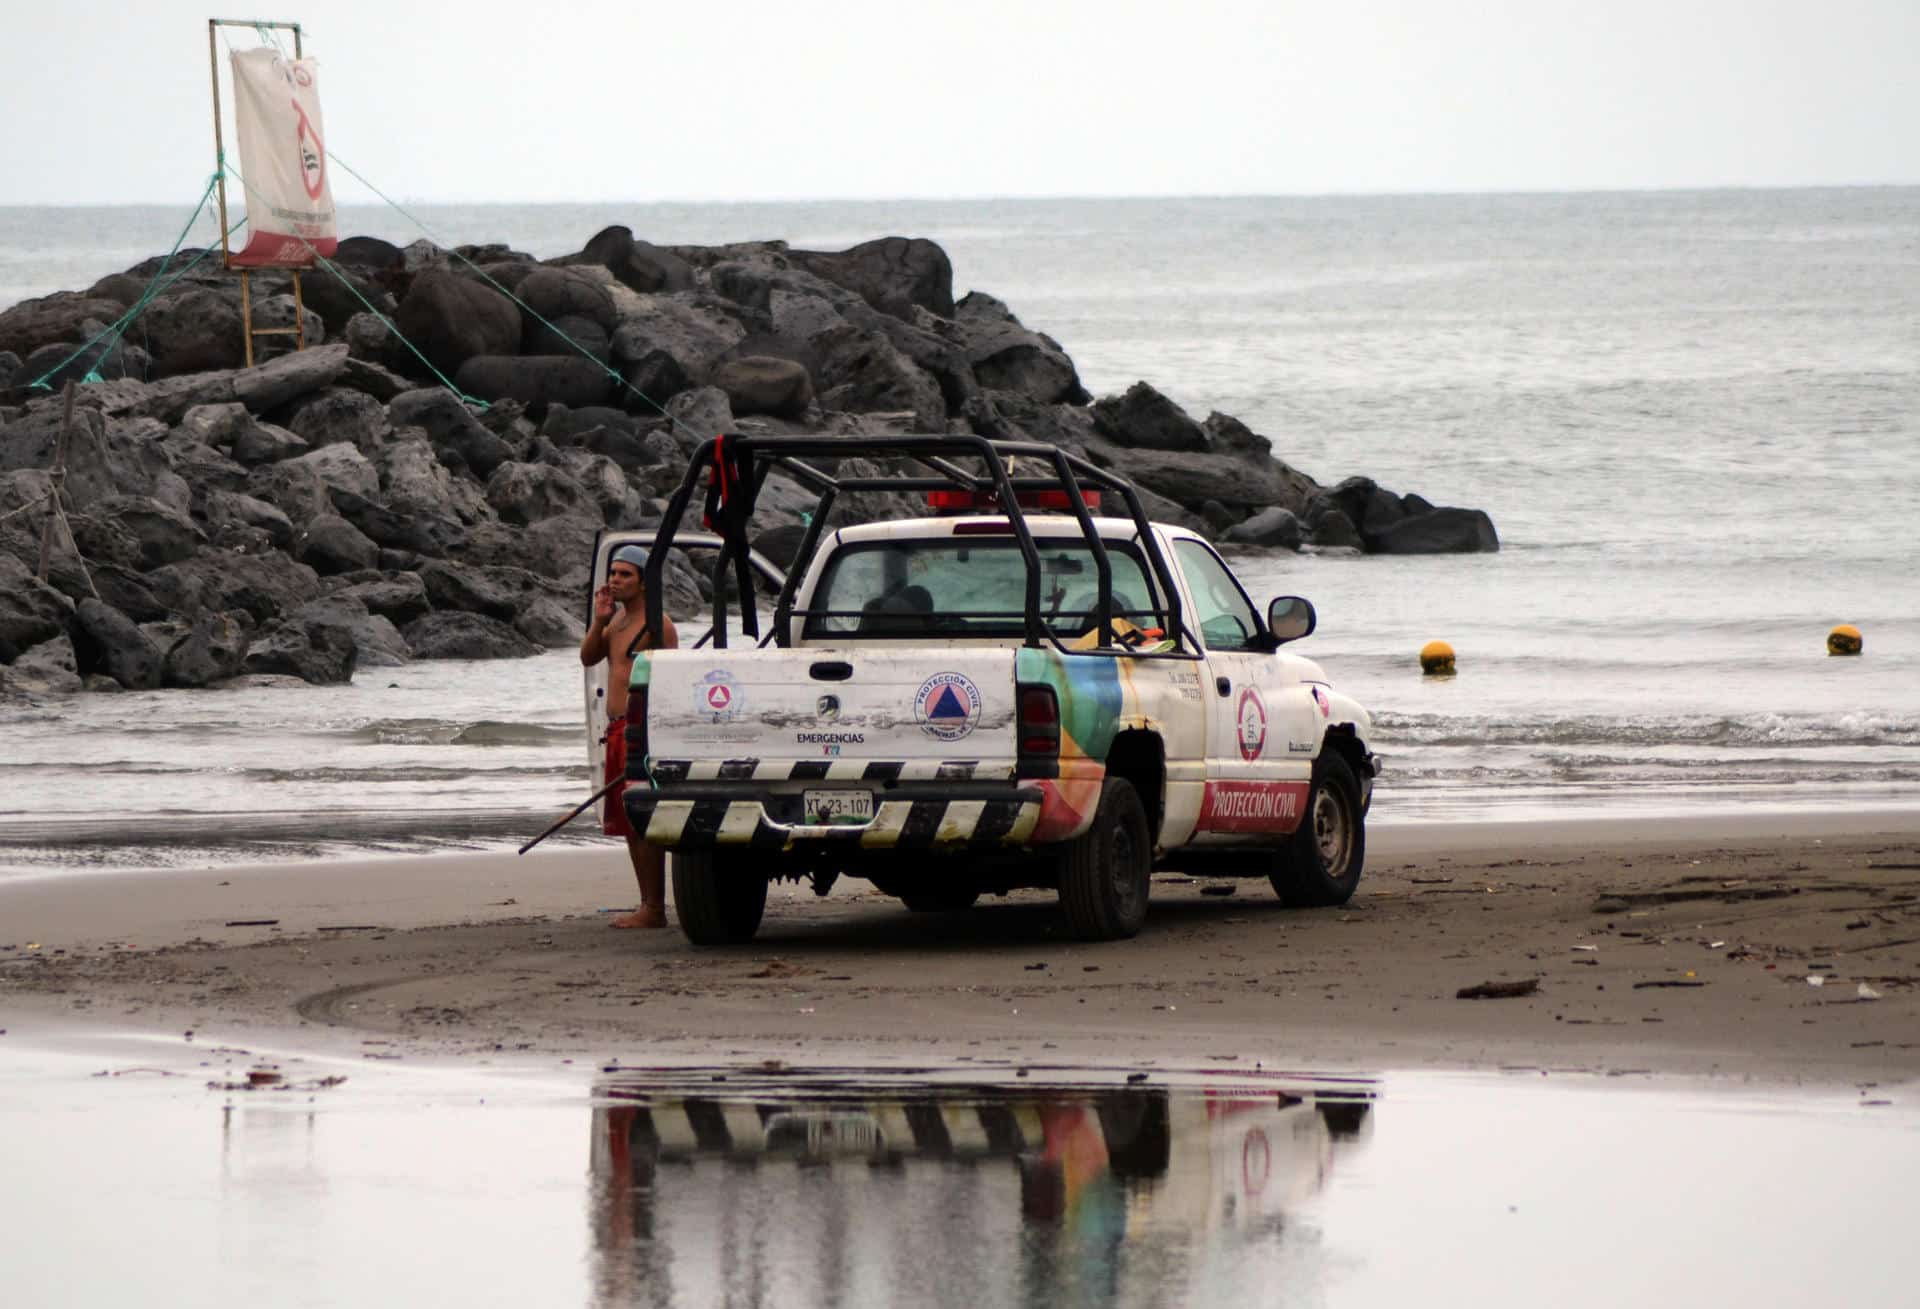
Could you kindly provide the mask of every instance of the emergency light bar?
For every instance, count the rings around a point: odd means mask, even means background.
[[[930,509],[947,512],[996,511],[1001,507],[998,497],[993,491],[969,491],[954,489],[942,489],[927,492],[927,502]],[[1024,509],[1072,512],[1072,503],[1065,489],[1016,492],[1016,502]],[[1102,501],[1100,490],[1088,488],[1081,492],[1089,513],[1100,513]]]

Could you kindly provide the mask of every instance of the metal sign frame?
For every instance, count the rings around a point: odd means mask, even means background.
[[[242,27],[260,32],[271,28],[292,32],[295,59],[303,58],[302,29],[300,23],[262,20],[233,20],[213,18],[208,20],[208,32],[214,144],[216,148],[216,185],[223,268],[234,271],[230,248],[218,53],[219,28],[224,27]],[[295,350],[305,349],[304,316],[300,268],[287,269],[291,278],[295,309],[293,327],[253,327],[249,268],[241,267],[240,272],[242,322],[246,367],[252,367],[255,362],[254,342],[256,337],[290,335],[295,337]]]

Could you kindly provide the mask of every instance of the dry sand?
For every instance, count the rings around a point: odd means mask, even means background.
[[[48,1034],[148,1032],[428,1062],[552,1057],[680,1064],[768,1056],[811,1062],[1007,1060],[1040,1064],[1229,1062],[1329,1072],[1448,1066],[1695,1075],[1828,1085],[1904,1081],[1920,1073],[1920,814],[1375,828],[1362,892],[1343,910],[1284,910],[1263,882],[1156,876],[1149,926],[1135,941],[1087,945],[1066,939],[1050,895],[1025,893],[954,915],[918,915],[850,880],[819,900],[805,887],[777,887],[758,941],[742,948],[696,950],[677,932],[613,932],[607,911],[630,906],[631,878],[618,847],[346,861],[173,872],[71,874],[0,881],[0,1022],[17,1042]],[[1512,998],[1460,999],[1463,987],[1538,979],[1535,993]]]

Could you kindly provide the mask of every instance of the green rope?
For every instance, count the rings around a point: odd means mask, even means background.
[[[483,412],[491,407],[485,401],[469,396],[439,370],[426,357],[397,327],[390,319],[369,301],[335,263],[319,253],[316,247],[297,231],[293,235],[302,243],[317,262],[336,277],[365,308],[379,319],[445,387],[464,403],[476,407]],[[226,170],[239,182],[249,198],[249,205],[253,202],[254,190],[238,172],[229,166]]]
[[[47,380],[103,339],[112,338],[107,348],[100,353],[103,359],[133,322],[157,296],[209,255],[212,247],[207,248],[170,278],[166,277],[168,268],[212,196],[220,176],[218,172],[211,176],[196,208],[140,297],[118,318],[28,385],[28,389],[52,391]],[[97,371],[97,360],[83,378],[84,382],[97,383],[105,380]]]
[[[621,374],[610,367],[522,300],[509,289],[499,283],[472,261],[447,244],[422,221],[370,182],[329,149],[327,157],[398,212],[409,219],[438,246],[463,263],[475,273],[575,350],[582,357],[592,362],[623,388],[637,396],[677,428],[698,439],[700,435],[684,425],[661,405],[632,384]]]

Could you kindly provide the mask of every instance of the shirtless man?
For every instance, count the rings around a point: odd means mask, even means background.
[[[663,612],[663,631],[656,635],[646,630],[643,570],[649,555],[643,547],[629,544],[615,550],[609,568],[609,582],[595,594],[593,618],[581,644],[580,659],[588,668],[605,659],[609,662],[606,697],[609,726],[606,742],[604,782],[625,778],[627,751],[625,732],[633,657],[636,650],[677,649],[677,631]],[[665,928],[664,851],[645,842],[630,826],[623,803],[624,782],[606,796],[603,833],[625,837],[639,889],[641,904],[635,912],[613,918],[610,925],[619,928]],[[644,722],[645,690],[634,708]]]

